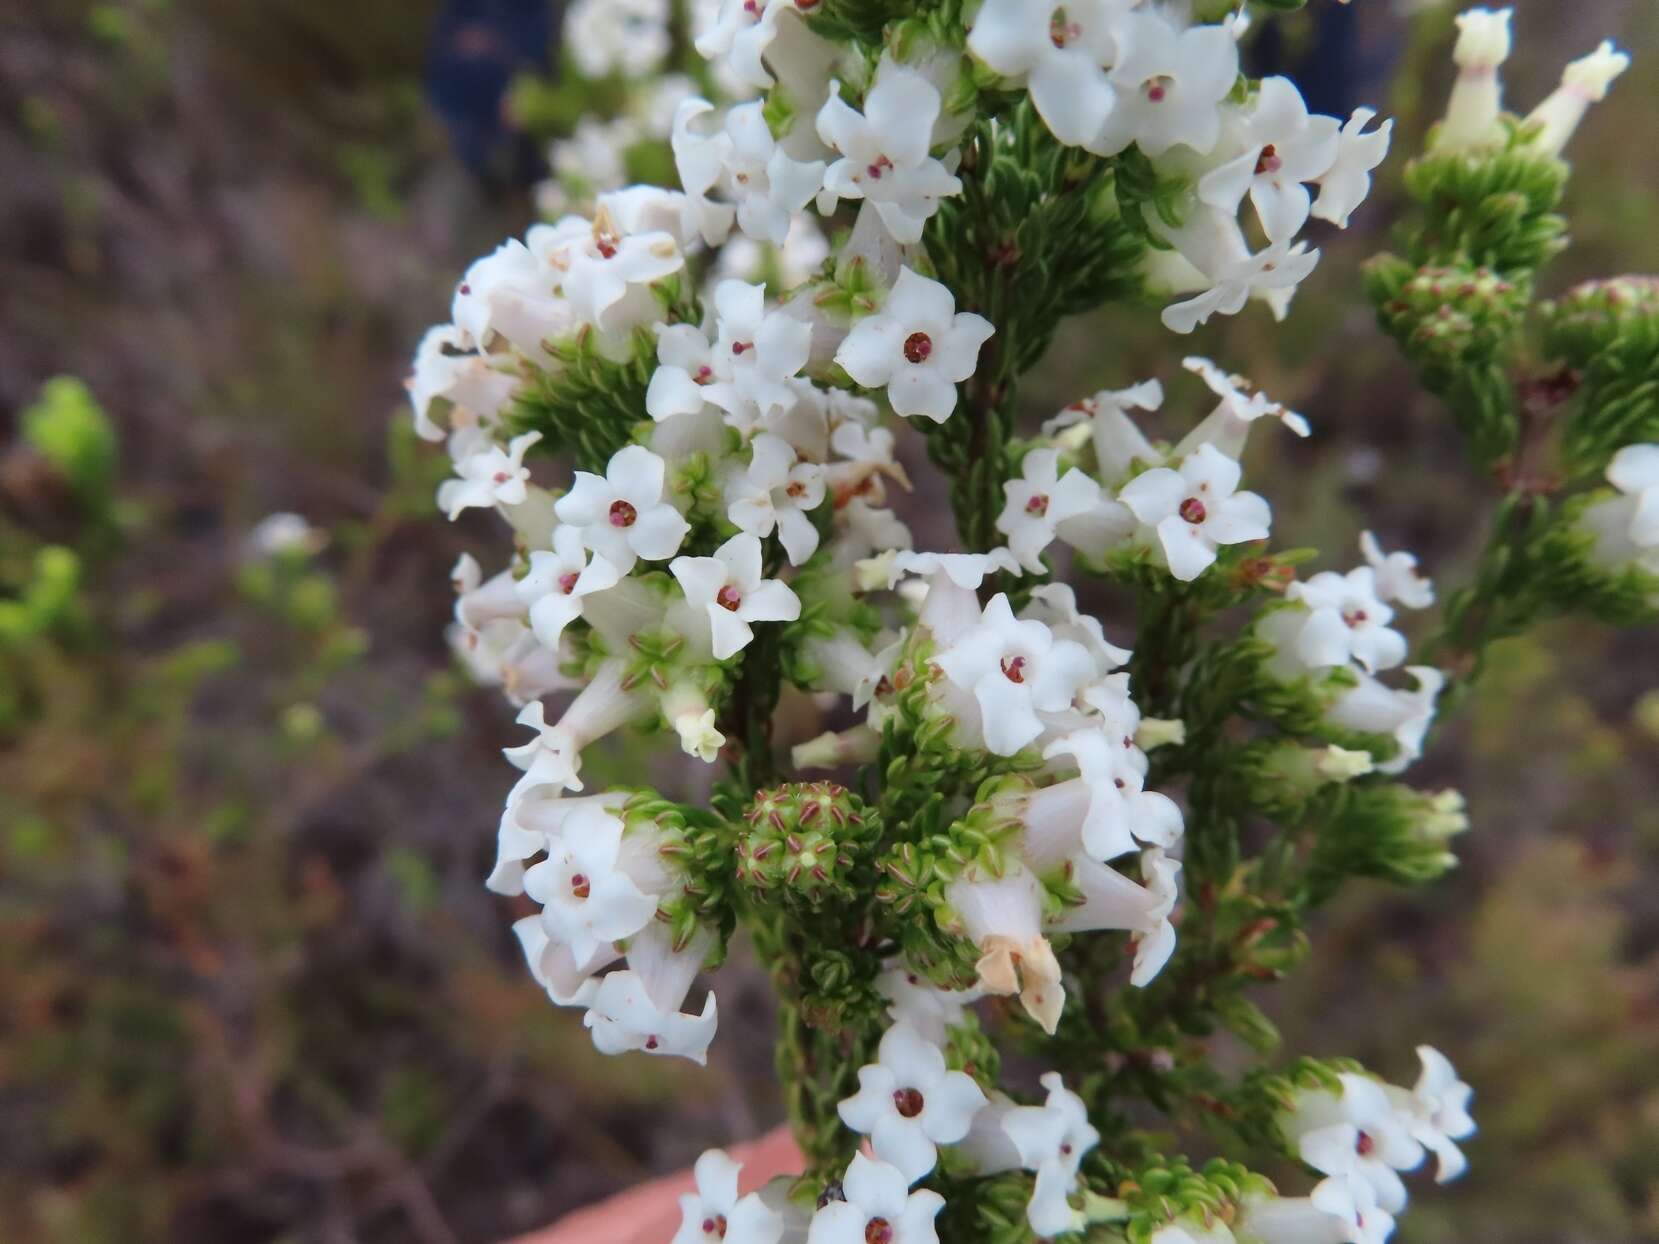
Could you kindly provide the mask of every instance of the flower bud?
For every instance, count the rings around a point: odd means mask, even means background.
[[[832,896],[851,897],[850,876],[872,838],[873,826],[859,798],[833,782],[786,784],[757,794],[744,816],[737,842],[738,878],[761,894],[815,906]]]
[[[1604,41],[1595,52],[1570,63],[1564,70],[1560,86],[1528,116],[1526,125],[1541,127],[1533,142],[1536,149],[1547,155],[1559,155],[1580,124],[1590,104],[1603,100],[1612,82],[1623,73],[1630,63],[1629,55],[1616,50],[1611,41]]]
[[[1452,57],[1460,69],[1445,116],[1434,138],[1434,150],[1443,152],[1463,150],[1491,145],[1500,138],[1501,85],[1497,71],[1511,51],[1510,9],[1492,10],[1477,7],[1457,16],[1459,37]]]

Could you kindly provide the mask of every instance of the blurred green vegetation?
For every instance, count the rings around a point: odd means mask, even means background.
[[[455,273],[532,216],[526,193],[483,193],[458,167],[420,101],[420,62],[436,1],[66,0],[0,28],[0,430],[0,1001],[0,1238],[21,1243],[494,1240],[764,1126],[777,1116],[765,984],[734,963],[710,1071],[595,1056],[577,1015],[554,1011],[524,973],[506,926],[517,911],[483,893],[511,728],[498,696],[466,687],[442,646],[449,566],[463,548],[491,548],[484,520],[448,526],[430,512],[442,460],[406,429],[397,388],[419,329],[444,314]],[[1420,784],[1463,786],[1473,821],[1457,876],[1422,893],[1357,892],[1318,929],[1309,971],[1259,997],[1293,1050],[1355,1056],[1406,1077],[1419,1039],[1442,1047],[1478,1089],[1469,1178],[1417,1196],[1398,1239],[1545,1244],[1659,1239],[1659,671],[1650,637],[1561,627],[1499,648],[1484,696],[1423,764]],[[1354,232],[1335,239],[1284,327],[1249,314],[1173,343],[1150,316],[1113,313],[1067,326],[1029,397],[1032,422],[1091,389],[1161,375],[1179,412],[1197,401],[1177,356],[1211,353],[1310,415],[1319,434],[1307,444],[1260,438],[1249,466],[1290,545],[1319,534],[1334,567],[1366,524],[1454,581],[1478,549],[1489,486],[1468,472],[1437,402],[1419,393],[1359,298],[1357,269],[1399,201],[1397,156]],[[1590,275],[1659,270],[1659,151],[1632,141],[1659,113],[1659,7],[1522,2],[1510,89],[1523,107],[1549,90],[1562,60],[1613,34],[1639,61],[1574,143],[1573,249],[1547,272],[1548,293]],[[1416,18],[1394,81],[1398,151],[1412,151],[1443,98],[1449,7]],[[545,138],[583,102],[565,88],[522,82],[507,113]],[[248,539],[259,518],[284,509],[308,516],[322,547],[260,551]],[[594,779],[639,772],[646,758],[619,748],[589,761]],[[1368,38],[1388,37],[1402,22],[1382,0],[1362,12]],[[908,505],[929,540],[926,495]]]

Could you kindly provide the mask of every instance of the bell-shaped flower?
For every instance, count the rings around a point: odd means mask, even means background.
[[[932,659],[954,685],[972,694],[979,707],[986,748],[997,755],[1010,756],[1037,739],[1045,729],[1038,712],[1059,712],[1069,707],[1081,687],[1095,675],[1094,660],[1077,641],[1057,639],[1043,622],[1015,618],[1005,593],[998,593],[986,606],[979,623],[955,639],[951,645]]]
[[[1004,483],[1005,504],[995,527],[1007,537],[1008,546],[1026,569],[1036,575],[1046,572],[1041,554],[1062,530],[1063,523],[1089,514],[1104,500],[1098,483],[1076,467],[1059,476],[1059,449],[1046,448],[1029,451],[1021,463],[1022,477]]]
[[[1368,132],[1365,127],[1378,115],[1372,108],[1358,107],[1340,130],[1336,155],[1329,169],[1317,179],[1321,191],[1310,212],[1314,217],[1331,222],[1341,228],[1348,226],[1351,215],[1369,195],[1372,184],[1372,172],[1384,161],[1389,149],[1394,121],[1390,118]]]
[[[819,137],[842,156],[826,168],[817,206],[822,215],[833,211],[837,199],[864,200],[872,206],[896,241],[906,244],[919,243],[925,223],[937,210],[939,198],[960,193],[962,183],[928,152],[941,107],[940,91],[921,73],[884,56],[860,114],[841,99],[839,83],[835,83],[815,122]]]
[[[677,557],[669,569],[680,584],[688,603],[706,618],[710,626],[713,657],[724,661],[743,649],[753,637],[751,622],[795,621],[800,616],[801,604],[793,590],[779,580],[763,578],[763,555],[759,537],[742,532],[725,542],[712,557]]]
[[[1046,927],[1053,932],[1118,930],[1130,932],[1136,949],[1130,983],[1142,988],[1158,975],[1174,950],[1177,935],[1170,917],[1179,898],[1180,862],[1155,846],[1142,852],[1141,868],[1146,884],[1138,884],[1111,867],[1082,854],[1072,859],[1072,880],[1080,900],[1049,919]]]
[[[1137,0],[985,0],[974,20],[967,40],[968,51],[999,74],[1024,81],[1039,115],[1057,139],[1070,146],[1086,145],[1102,131],[1116,100],[1103,69],[1117,58],[1124,16]]]
[[[819,544],[819,533],[808,514],[822,503],[826,495],[822,466],[797,460],[796,450],[780,437],[763,433],[750,442],[751,459],[747,467],[735,468],[729,473],[724,486],[728,518],[743,532],[762,538],[776,530],[792,565],[798,565],[809,559]]]
[[[1592,53],[1568,64],[1563,72],[1560,86],[1528,116],[1526,125],[1539,127],[1533,143],[1535,149],[1547,155],[1559,156],[1581,123],[1590,105],[1604,100],[1610,85],[1628,68],[1630,61],[1628,54],[1618,51],[1611,41],[1605,41]]]
[[[1281,1129],[1303,1162],[1325,1175],[1352,1178],[1370,1185],[1383,1209],[1394,1215],[1403,1210],[1408,1197],[1398,1172],[1413,1169],[1424,1160],[1424,1147],[1412,1136],[1408,1117],[1397,1108],[1383,1084],[1363,1074],[1345,1073],[1339,1077],[1340,1091],[1317,1090],[1301,1094],[1280,1122]]]
[[[457,463],[458,478],[443,481],[437,493],[438,506],[453,520],[466,508],[516,505],[525,501],[530,472],[522,463],[527,450],[542,439],[541,433],[532,431],[513,438],[506,449],[491,441]]]
[[[1493,145],[1501,141],[1501,84],[1497,71],[1510,55],[1512,40],[1510,26],[1513,10],[1509,8],[1496,11],[1476,6],[1457,15],[1458,38],[1452,56],[1459,70],[1445,118],[1433,132],[1434,151],[1453,151]]]
[[[904,1024],[914,1029],[926,1041],[943,1047],[949,1036],[949,1029],[965,1022],[968,1006],[978,998],[976,990],[955,991],[938,988],[907,967],[903,960],[891,960],[876,981],[876,987],[887,1001],[887,1014],[895,1024]]]
[[[811,351],[811,325],[782,311],[765,311],[765,287],[734,280],[720,281],[714,292],[716,339],[711,352],[716,381],[707,390],[707,399],[727,412],[729,422],[744,430],[795,404],[798,395],[790,382],[807,362]]]
[[[844,1124],[855,1131],[870,1136],[875,1157],[896,1167],[912,1184],[932,1170],[937,1160],[937,1145],[956,1143],[966,1135],[976,1112],[986,1104],[985,1095],[972,1078],[963,1072],[948,1070],[943,1052],[906,1022],[892,1024],[880,1042],[877,1062],[859,1068],[859,1092],[839,1103],[838,1112]]]
[[[662,1009],[652,1002],[639,975],[629,969],[604,975],[593,997],[583,1023],[590,1029],[595,1047],[604,1054],[638,1051],[656,1055],[685,1057],[701,1065],[706,1064],[707,1051],[717,1028],[717,1004],[713,992],[708,993],[701,1013],[696,1015]]]
[[[1025,1010],[1049,1035],[1055,1032],[1065,1001],[1059,965],[1052,948],[1043,933],[1044,890],[1036,875],[1019,860],[1006,860],[1002,875],[994,875],[975,864],[963,870],[946,890],[946,900],[959,919],[962,931],[981,953],[976,965],[979,987],[989,994],[1004,996],[1018,995]]]
[[[1600,565],[1618,569],[1634,563],[1651,573],[1659,574],[1659,444],[1640,444],[1623,447],[1613,456],[1605,476],[1620,495],[1593,503],[1583,514],[1583,525],[1595,534],[1593,556]]]
[[[1311,209],[1311,197],[1304,183],[1315,182],[1330,170],[1338,155],[1340,126],[1334,118],[1309,113],[1300,91],[1289,78],[1277,76],[1262,79],[1258,93],[1241,123],[1240,153],[1202,176],[1198,183],[1199,199],[1225,212],[1235,212],[1247,193],[1269,242],[1288,242],[1303,228]]]
[[[1404,669],[1416,684],[1411,690],[1391,688],[1368,674],[1360,674],[1358,684],[1341,695],[1325,713],[1326,721],[1343,728],[1366,733],[1393,736],[1398,746],[1397,755],[1378,766],[1378,771],[1390,775],[1400,774],[1420,757],[1427,733],[1435,718],[1437,699],[1445,684],[1445,674],[1430,666],[1409,666]]]
[[[1412,553],[1401,551],[1386,554],[1372,532],[1366,531],[1361,533],[1359,545],[1362,555],[1373,573],[1376,593],[1380,599],[1416,610],[1428,608],[1435,602],[1434,583],[1418,571],[1418,559]]]
[[[1379,597],[1373,568],[1364,565],[1345,574],[1327,571],[1288,585],[1286,598],[1303,604],[1309,612],[1295,640],[1296,656],[1311,670],[1344,666],[1353,660],[1371,674],[1398,666],[1407,656],[1408,646],[1404,636],[1389,626],[1395,612]]]
[[[1460,1079],[1451,1062],[1435,1048],[1424,1045],[1416,1048],[1422,1070],[1413,1088],[1409,1091],[1390,1087],[1389,1092],[1396,1106],[1405,1117],[1411,1135],[1437,1157],[1436,1182],[1445,1183],[1457,1178],[1467,1169],[1467,1160],[1455,1141],[1474,1135],[1477,1127],[1468,1109],[1474,1090]]]
[[[605,476],[577,470],[571,491],[557,502],[555,509],[560,522],[578,529],[583,543],[623,575],[631,571],[638,560],[663,561],[674,556],[689,529],[686,519],[664,497],[667,470],[663,459],[642,446],[630,445],[617,452],[608,462]]]
[[[1099,155],[1116,155],[1132,144],[1154,159],[1181,144],[1202,155],[1211,152],[1221,135],[1221,103],[1235,87],[1239,70],[1238,46],[1232,34],[1223,26],[1201,25],[1180,29],[1160,12],[1142,8],[1123,18],[1120,39],[1123,50],[1108,76],[1116,98],[1099,132],[1084,144]]]
[[[655,917],[659,899],[643,891],[622,864],[624,821],[604,808],[582,808],[567,818],[560,834],[549,842],[548,858],[531,866],[524,875],[525,894],[543,905],[542,920],[550,936],[569,945],[578,961],[590,956],[599,946],[633,936]]]
[[[681,1224],[668,1244],[777,1244],[782,1238],[785,1224],[781,1216],[766,1205],[758,1192],[739,1196],[739,1174],[743,1166],[721,1150],[709,1149],[698,1158],[693,1169],[694,1191],[679,1196]]]
[[[557,649],[565,627],[581,615],[582,601],[588,594],[613,587],[621,575],[602,557],[589,554],[577,528],[562,524],[552,533],[553,550],[534,550],[529,554],[529,570],[515,585],[516,594],[528,608],[529,623],[538,640],[548,648]]]
[[[834,357],[857,384],[869,389],[884,388],[893,411],[904,416],[922,416],[942,423],[956,407],[955,385],[972,377],[981,347],[995,330],[989,321],[976,314],[956,312],[950,289],[905,267],[901,269],[881,311],[856,322]]]
[[[1242,472],[1238,462],[1205,443],[1181,460],[1177,468],[1155,468],[1131,480],[1120,492],[1120,499],[1143,524],[1154,529],[1172,575],[1183,582],[1195,579],[1215,562],[1219,546],[1267,539],[1272,518],[1267,502],[1255,494],[1237,491]]]
[[[805,1244],[934,1244],[939,1244],[934,1220],[945,1204],[943,1196],[931,1190],[911,1191],[904,1174],[885,1161],[873,1160],[860,1153],[854,1155],[841,1181],[842,1199],[830,1199],[821,1204],[811,1219]]]
[[[1097,472],[1103,482],[1113,485],[1126,478],[1135,462],[1150,466],[1162,465],[1164,459],[1126,412],[1133,409],[1156,410],[1162,405],[1164,397],[1162,385],[1153,379],[1120,391],[1104,390],[1072,404],[1042,425],[1043,435],[1054,436],[1068,428],[1087,423],[1095,451]]]
[[[1065,1087],[1060,1073],[1050,1071],[1040,1078],[1047,1095],[1043,1106],[1015,1107],[1002,1118],[1002,1129],[1017,1150],[1021,1165],[1037,1175],[1027,1210],[1028,1223],[1038,1236],[1048,1237],[1080,1230],[1084,1217],[1070,1205],[1070,1198],[1077,1188],[1077,1176],[1084,1157],[1099,1143],[1099,1132],[1090,1124],[1083,1100]]]

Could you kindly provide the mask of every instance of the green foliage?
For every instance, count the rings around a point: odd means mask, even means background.
[[[610,457],[631,441],[634,426],[647,418],[645,396],[656,358],[656,340],[647,328],[635,331],[622,358],[612,358],[602,347],[597,333],[585,329],[571,343],[548,343],[555,364],[549,369],[534,368],[518,392],[509,418],[515,434],[536,431],[544,437],[536,448],[543,453],[572,453],[579,469],[602,474]]]
[[[118,440],[108,418],[85,383],[71,377],[58,377],[46,383],[37,402],[21,413],[23,439],[62,475],[88,514],[105,515],[111,503]]]

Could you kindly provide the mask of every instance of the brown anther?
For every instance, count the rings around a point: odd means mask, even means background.
[[[715,603],[726,610],[736,612],[742,603],[742,597],[737,588],[730,584],[726,584],[720,588],[715,597]]]
[[[608,511],[608,522],[615,528],[627,528],[633,526],[638,516],[636,508],[630,503],[620,499],[613,502]]]
[[[1019,684],[1023,683],[1025,679],[1024,670],[1027,664],[1027,659],[1021,655],[1011,657],[1004,657],[1001,662],[1002,671],[1009,681]]]
[[[1178,512],[1182,520],[1190,524],[1196,525],[1204,523],[1207,517],[1207,510],[1203,502],[1196,497],[1189,497],[1183,501],[1179,507]]]
[[[903,344],[903,353],[906,360],[913,364],[922,364],[930,355],[933,348],[932,340],[927,333],[918,331],[908,336]]]
[[[591,893],[591,884],[588,878],[582,873],[572,874],[570,881],[571,891],[574,897],[580,899],[587,899]]]
[[[1024,508],[1026,513],[1035,517],[1041,517],[1045,515],[1049,506],[1049,496],[1042,494],[1036,494],[1029,498]]]
[[[925,1103],[922,1094],[914,1088],[907,1087],[895,1090],[892,1094],[896,1111],[906,1119],[916,1118],[922,1111]]]

